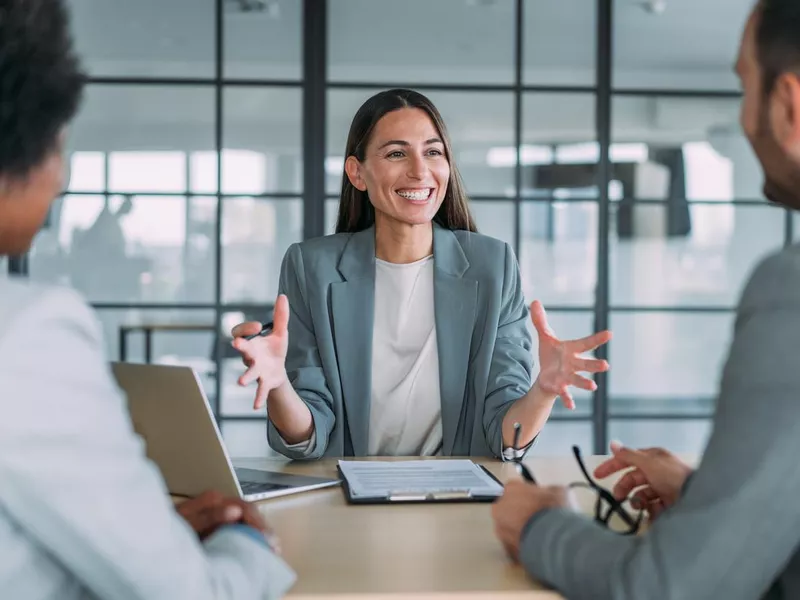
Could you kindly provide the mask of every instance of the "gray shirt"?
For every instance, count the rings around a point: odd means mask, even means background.
[[[738,308],[734,337],[722,378],[712,436],[700,464],[679,501],[638,538],[618,536],[567,510],[548,510],[532,518],[521,544],[522,563],[532,576],[555,587],[571,599],[603,600],[708,599],[800,599],[800,426],[800,248],[794,246],[766,259],[756,270],[746,288]]]

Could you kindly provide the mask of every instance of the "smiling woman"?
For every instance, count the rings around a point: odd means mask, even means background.
[[[592,390],[596,384],[578,373],[605,371],[607,363],[580,356],[609,340],[608,331],[575,341],[560,341],[549,328],[541,304],[525,305],[516,257],[506,243],[477,233],[444,122],[434,104],[416,91],[394,89],[372,96],[355,114],[348,138],[336,234],[291,246],[284,259],[271,334],[261,337],[261,323],[244,323],[233,329],[234,343],[249,367],[238,383],[258,382],[255,409],[267,402],[269,443],[275,450],[296,460],[330,456],[441,455],[515,457],[523,456],[544,425],[558,396],[572,409],[570,386]],[[539,336],[540,373],[532,385],[532,341],[528,326],[530,316]],[[522,447],[513,443],[518,429]]]
[[[375,224],[376,220],[425,224],[434,221],[446,228],[477,232],[469,207],[462,180],[454,162],[451,142],[444,122],[437,108],[422,94],[409,90],[390,90],[375,95],[362,105],[353,120],[347,142],[345,168],[336,233],[357,232]]]

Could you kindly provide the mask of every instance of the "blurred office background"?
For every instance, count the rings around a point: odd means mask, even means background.
[[[698,452],[707,438],[717,382],[742,285],[757,260],[793,239],[793,217],[761,200],[761,173],[738,126],[739,88],[732,70],[740,30],[753,0],[136,0],[72,0],[76,40],[91,76],[84,106],[70,134],[70,183],[28,256],[0,263],[0,271],[26,272],[33,280],[71,284],[80,289],[99,311],[111,359],[189,364],[199,371],[233,455],[267,455],[264,418],[251,410],[253,391],[235,385],[243,366],[230,348],[229,328],[244,318],[267,318],[276,293],[281,258],[291,243],[333,231],[348,124],[362,100],[389,86],[413,87],[429,95],[444,113],[481,231],[512,243],[519,257],[527,300],[543,300],[556,333],[572,338],[609,325],[616,334],[608,349],[613,369],[597,394],[577,393],[578,411],[557,410],[535,450],[543,455],[566,452],[572,443],[598,452],[613,438],[632,444],[663,444],[679,451]]]

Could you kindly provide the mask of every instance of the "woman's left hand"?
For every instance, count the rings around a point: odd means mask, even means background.
[[[575,409],[575,403],[569,391],[570,386],[592,391],[597,387],[594,381],[579,374],[580,372],[595,373],[607,371],[610,365],[604,360],[582,357],[583,353],[592,351],[608,342],[612,336],[610,331],[605,331],[580,339],[563,341],[559,339],[548,325],[545,311],[540,301],[534,301],[530,307],[533,324],[538,334],[540,373],[534,386],[538,386],[543,393],[560,396],[568,409]]]

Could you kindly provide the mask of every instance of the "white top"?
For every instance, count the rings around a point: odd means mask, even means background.
[[[442,434],[438,351],[435,325],[433,280],[434,270],[433,256],[408,264],[396,264],[376,259],[374,317],[372,348],[372,379],[368,454],[373,455],[404,456],[431,456],[441,452]]]

